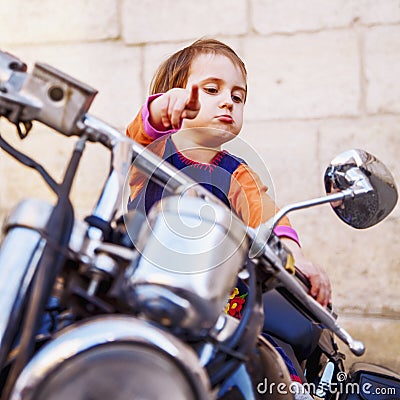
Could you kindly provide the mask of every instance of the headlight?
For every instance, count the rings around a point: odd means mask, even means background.
[[[176,197],[172,196],[161,200],[157,206],[153,207],[140,233],[137,248],[141,255],[140,259],[126,272],[124,292],[129,304],[136,305],[146,318],[178,331],[182,330],[194,336],[203,335],[204,331],[213,327],[225,305],[228,298],[236,282],[238,273],[242,267],[248,251],[248,243],[245,229],[242,223],[233,218],[229,210],[219,205],[208,203],[203,199],[192,197]]]

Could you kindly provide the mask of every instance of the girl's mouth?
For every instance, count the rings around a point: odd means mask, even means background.
[[[233,123],[233,118],[229,115],[220,115],[216,117],[219,121],[226,123],[231,123],[229,124]]]

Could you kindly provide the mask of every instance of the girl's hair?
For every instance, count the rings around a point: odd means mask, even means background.
[[[183,88],[186,86],[192,62],[199,54],[214,54],[223,55],[227,57],[232,61],[234,65],[238,66],[243,74],[245,81],[247,78],[247,74],[245,66],[243,62],[233,49],[218,40],[212,39],[199,39],[190,45],[175,53],[161,64],[153,77],[150,88],[150,94],[164,93],[173,88]]]

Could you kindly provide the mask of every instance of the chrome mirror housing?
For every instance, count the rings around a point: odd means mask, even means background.
[[[345,191],[350,189],[354,194],[336,202],[331,202],[332,207],[336,214],[347,224],[358,229],[362,229],[370,227],[378,223],[386,217],[393,209],[397,203],[398,195],[394,179],[387,167],[374,156],[363,150],[353,149],[342,153],[338,156],[334,158],[326,170],[324,178],[326,193],[331,194]]]

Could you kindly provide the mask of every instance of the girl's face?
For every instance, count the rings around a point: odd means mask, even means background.
[[[244,102],[246,97],[246,82],[242,72],[229,58],[223,55],[215,54],[200,54],[192,62],[187,84],[185,88],[190,88],[194,84],[199,85],[199,99],[201,106],[199,113],[195,119],[184,119],[182,127],[184,130],[190,128],[194,135],[197,132],[196,136],[197,142],[212,147],[217,147],[238,135],[242,127],[243,123]],[[193,128],[209,128],[198,130]]]

